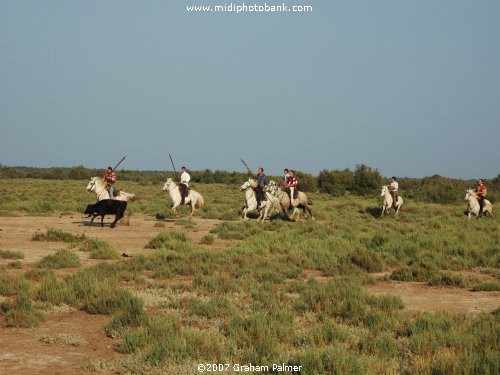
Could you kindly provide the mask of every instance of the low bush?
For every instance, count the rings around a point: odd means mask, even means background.
[[[23,253],[19,251],[7,250],[1,250],[0,248],[0,258],[5,259],[24,259],[24,255]]]
[[[81,261],[77,254],[67,249],[59,249],[55,254],[49,255],[43,258],[38,264],[38,268],[52,268],[56,269],[63,268],[76,268],[81,266]]]

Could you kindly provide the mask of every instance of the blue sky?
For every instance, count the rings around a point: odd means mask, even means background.
[[[187,13],[186,5],[225,5],[230,1],[204,0],[134,1],[95,0],[23,1],[0,0],[0,162],[7,165],[107,167],[126,155],[125,169],[170,170],[168,153],[172,153],[177,163],[196,169],[244,170],[239,157],[244,157],[253,168],[263,165],[269,173],[278,174],[285,167],[317,173],[322,169],[353,168],[358,162],[379,168],[384,175],[420,177],[433,174],[469,178],[497,176],[500,169],[500,2],[493,0],[470,1],[452,0],[365,0],[292,0],[287,5],[313,5],[311,13]]]

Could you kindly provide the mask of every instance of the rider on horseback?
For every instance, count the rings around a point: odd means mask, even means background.
[[[261,206],[261,202],[265,200],[265,196],[266,180],[266,175],[264,174],[264,170],[261,166],[258,170],[258,174],[254,176],[255,180],[257,180],[257,187],[254,189],[256,194],[257,202],[257,207],[260,208]]]
[[[390,190],[393,200],[393,207],[396,208],[397,202],[397,193],[399,186],[396,177],[393,176],[391,179]]]
[[[478,198],[478,200],[480,207],[479,212],[479,216],[482,216],[485,198],[487,193],[487,189],[484,184],[483,179],[479,179],[477,189],[476,187],[475,192]]]
[[[297,187],[298,182],[295,176],[295,171],[291,170],[288,178],[285,183],[286,186],[289,194],[290,202],[290,208],[294,209],[295,204],[294,197],[295,191]]]
[[[181,172],[179,187],[180,185],[181,191],[181,197],[182,199],[181,204],[184,205],[185,203],[185,199],[188,194],[188,189],[190,180],[190,176],[188,172],[187,171],[185,166],[184,165],[181,169],[182,174]]]
[[[115,188],[114,183],[116,182],[117,178],[116,174],[113,172],[113,168],[112,167],[108,167],[106,172],[103,178],[106,184],[106,190],[108,190],[110,199],[114,200],[114,194]]]
[[[290,175],[289,170],[290,169],[285,168],[284,171],[284,183],[286,184]]]

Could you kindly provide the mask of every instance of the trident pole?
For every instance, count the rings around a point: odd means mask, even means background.
[[[242,163],[243,163],[247,170],[252,176],[253,174],[253,173],[249,167],[248,166],[246,162],[241,158]]]
[[[117,167],[123,162],[126,157],[125,155],[115,166],[112,170],[114,170],[112,171],[116,170]]]
[[[177,181],[178,180],[178,176],[173,160],[171,154],[169,153],[170,160],[174,170]]]

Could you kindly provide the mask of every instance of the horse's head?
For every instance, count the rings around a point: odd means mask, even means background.
[[[251,180],[253,179],[250,179],[244,183],[240,188],[240,191],[245,191],[251,187],[252,187],[252,183]]]
[[[387,185],[383,185],[385,186],[382,186],[381,195],[381,197],[385,196],[388,192],[389,190]]]
[[[96,184],[98,183],[99,179],[99,177],[92,177],[86,188],[86,191],[89,192],[95,192],[96,190]]]
[[[278,186],[275,181],[270,181],[270,184],[268,186],[268,190],[271,194],[272,195],[276,195],[276,194],[278,190]]]
[[[175,187],[175,184],[172,179],[173,178],[168,178],[163,187],[162,191],[167,192],[169,192],[172,188],[173,184]]]
[[[252,188],[257,188],[258,184],[258,182],[256,178],[252,177],[250,177],[247,182],[249,183]]]
[[[473,198],[476,198],[476,194],[473,189],[468,189],[466,190],[465,201],[468,201]]]

